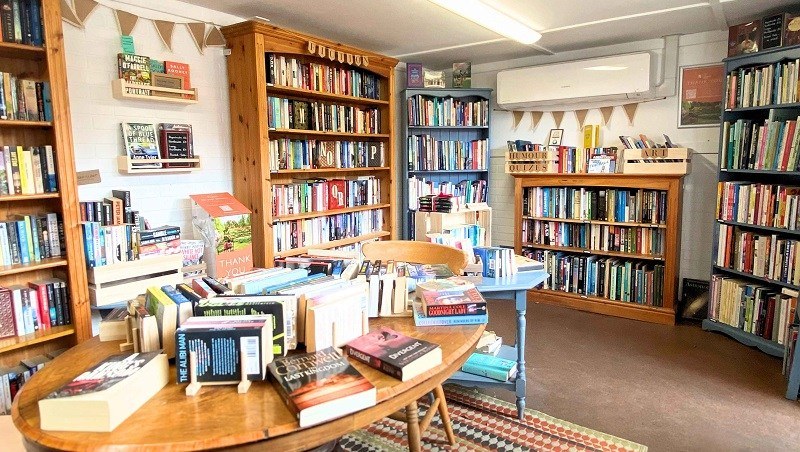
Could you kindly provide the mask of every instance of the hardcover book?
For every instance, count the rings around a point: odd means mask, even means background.
[[[471,88],[471,62],[463,62],[461,63],[453,63],[453,88]]]
[[[132,160],[137,160],[142,162],[135,162],[135,166],[140,167],[146,167],[161,168],[162,164],[158,162],[152,163],[147,163],[146,160],[159,159],[159,152],[156,134],[156,126],[152,123],[121,123],[121,128],[126,155]]]
[[[123,79],[129,83],[138,85],[151,86],[151,81],[150,58],[146,56],[122,53],[118,53],[118,75],[120,79]],[[144,95],[148,96],[151,94],[149,89],[128,87],[126,90],[129,94]]]
[[[464,372],[482,376],[500,381],[507,381],[515,378],[517,373],[517,362],[490,355],[478,353],[473,353],[467,360],[461,369]]]
[[[38,402],[41,428],[46,430],[108,432],[113,430],[168,383],[168,363],[166,355],[157,352],[114,355],[105,359],[96,366],[78,376],[69,383]]]
[[[160,141],[160,149],[161,157],[165,159],[186,159],[194,157],[193,146],[192,126],[189,124],[181,124],[163,123],[158,126]],[[191,167],[193,163],[164,163],[163,167]]]
[[[457,316],[460,315],[483,315],[487,313],[486,301],[474,287],[461,292],[452,290],[440,292],[432,291],[422,291],[422,301],[423,311],[427,317]]]
[[[424,80],[423,65],[418,63],[407,63],[407,88],[424,88]]]
[[[404,335],[387,327],[382,327],[348,343],[346,347],[347,356],[364,363],[402,381],[406,381],[442,363],[442,353],[439,345]]]
[[[761,49],[762,28],[762,24],[760,20],[750,22],[729,27],[728,52],[728,57],[744,54],[757,52]]]
[[[187,90],[191,90],[190,75],[190,67],[188,64],[176,62],[168,61],[164,61],[164,70],[166,74],[175,75],[180,76],[183,80],[182,89]],[[191,98],[192,95],[186,94],[182,96],[185,98]]]
[[[297,415],[300,427],[306,427],[349,414],[376,405],[376,388],[354,368],[334,348],[327,348],[313,353],[291,355],[276,359],[268,367],[278,390],[288,407]]]

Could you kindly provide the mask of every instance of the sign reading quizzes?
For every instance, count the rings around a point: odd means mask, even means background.
[[[253,269],[252,253],[251,212],[229,193],[212,193],[205,194],[191,195],[192,205],[192,220],[194,229],[205,243],[204,258],[207,264],[207,273],[213,278],[227,278]]]

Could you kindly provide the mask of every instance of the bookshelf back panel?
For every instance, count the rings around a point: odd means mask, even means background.
[[[13,285],[26,285],[30,282],[40,280],[52,278],[57,278],[64,273],[50,268],[36,270],[0,276],[0,287],[7,287]],[[36,263],[31,264],[36,266]]]
[[[53,145],[52,131],[48,127],[38,128],[24,128],[4,127],[0,123],[0,146],[7,145],[11,146],[14,145],[30,146]]]
[[[0,203],[0,221],[5,221],[11,218],[15,215],[39,215],[54,212],[58,213],[60,210],[59,198],[47,198],[45,199],[23,200],[11,202]]]
[[[0,354],[0,366],[5,367],[13,367],[20,364],[21,360],[49,353],[56,350],[70,347],[75,344],[72,336],[66,336],[27,346],[17,350],[13,353],[8,353]]]
[[[23,60],[0,57],[0,72],[10,73],[19,78],[28,79],[32,79],[40,81],[48,80],[48,73],[46,63],[42,60],[38,61],[34,60]]]

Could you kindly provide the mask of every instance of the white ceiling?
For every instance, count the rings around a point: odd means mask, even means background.
[[[770,12],[782,10],[798,2],[789,0],[601,0],[483,0],[541,32],[543,37],[535,46],[526,46],[507,39],[425,0],[182,0],[188,3],[247,18],[260,15],[276,25],[327,38],[395,57],[406,62],[420,62],[430,69],[443,69],[458,61],[470,61],[474,64],[512,59],[546,53],[554,53],[656,38],[672,34],[686,34],[714,30],[726,30],[728,26],[762,17]]]

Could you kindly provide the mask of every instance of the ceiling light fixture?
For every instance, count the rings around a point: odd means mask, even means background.
[[[506,37],[524,44],[529,45],[536,42],[541,38],[541,34],[526,25],[494,8],[487,5],[479,0],[428,0],[477,24]]]
[[[601,66],[595,66],[583,68],[586,70],[601,71],[615,71],[624,70],[628,68],[624,66],[621,66],[599,65]]]

